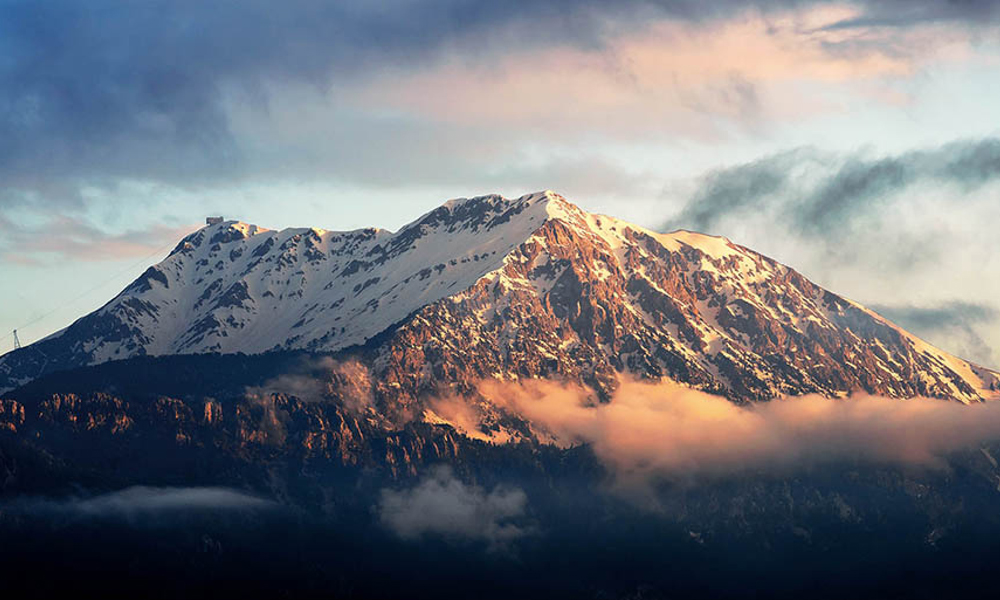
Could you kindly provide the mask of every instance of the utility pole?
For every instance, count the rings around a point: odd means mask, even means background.
[[[17,333],[17,329],[13,330],[14,349],[16,350],[21,348],[22,347],[19,340]]]

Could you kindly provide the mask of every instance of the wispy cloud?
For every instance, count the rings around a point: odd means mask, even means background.
[[[194,229],[198,225],[176,226],[157,224],[145,229],[111,233],[96,227],[83,219],[62,215],[55,216],[38,225],[20,226],[0,214],[0,229],[4,234],[0,241],[0,260],[26,264],[42,264],[48,260],[94,261],[117,260],[145,257],[175,242]]]
[[[937,148],[887,156],[871,156],[866,151],[846,156],[805,148],[770,156],[751,163],[716,170],[703,178],[700,189],[666,227],[685,226],[709,231],[736,214],[779,208],[792,224],[822,236],[834,236],[851,226],[854,219],[877,213],[899,193],[913,186],[929,183],[952,184],[962,192],[942,198],[943,202],[964,202],[965,193],[1000,179],[1000,138],[985,138],[980,140],[959,141]]]
[[[984,339],[984,335],[1000,326],[1000,308],[986,304],[979,304],[962,301],[953,301],[929,306],[905,305],[893,306],[874,304],[871,308],[917,335],[933,338],[944,345],[954,349],[955,353],[986,365],[1000,365],[1000,354]]]
[[[151,518],[194,511],[215,510],[266,510],[276,508],[276,504],[268,500],[233,489],[214,487],[153,487],[135,486],[118,491],[92,496],[80,496],[64,498],[56,498],[21,496],[3,504],[4,509],[13,512],[27,512],[35,514],[50,514],[84,518],[118,518],[128,520]]]
[[[450,468],[442,466],[435,469],[412,488],[400,490],[386,489],[382,491],[378,509],[382,524],[404,539],[418,539],[425,536],[439,536],[447,539],[485,542],[493,550],[501,549],[527,533],[527,529],[517,523],[525,513],[528,498],[521,489],[499,487],[487,492],[477,486],[467,485],[455,477]]]
[[[904,2],[867,2],[863,12],[836,21],[825,26],[828,29],[852,29],[862,27],[911,27],[916,24],[931,22],[948,22],[953,21],[983,24],[1000,19],[1000,6],[993,0],[969,0],[958,2],[940,2],[933,0],[908,0]]]
[[[259,386],[245,388],[245,394],[252,398],[265,398],[274,394],[282,394],[295,397],[306,402],[336,401],[349,410],[357,414],[371,413],[374,405],[372,394],[373,383],[369,369],[355,359],[337,360],[331,357],[304,357],[294,366],[278,376],[265,382]]]
[[[867,303],[885,306],[910,306],[931,311],[939,307],[983,306],[983,311],[962,326],[934,327],[925,319],[909,318],[914,332],[951,351],[996,365],[1000,340],[996,311],[1000,311],[1000,278],[989,275],[1000,269],[1000,241],[990,225],[1000,219],[1000,208],[995,199],[1000,190],[1000,140],[993,137],[949,143],[939,147],[881,156],[869,151],[841,154],[804,148],[768,156],[752,162],[714,170],[698,180],[694,191],[683,199],[664,229],[687,228],[723,235],[787,263],[828,288]],[[963,328],[973,335],[962,342],[952,334]],[[897,311],[895,316],[917,316]]]

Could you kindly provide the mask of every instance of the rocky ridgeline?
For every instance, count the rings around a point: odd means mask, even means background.
[[[264,481],[246,481],[266,475],[260,471],[269,464],[281,464],[298,469],[310,467],[335,473],[375,472],[388,479],[412,476],[427,465],[457,461],[464,448],[477,444],[448,427],[418,423],[393,431],[375,428],[334,403],[311,403],[279,394],[226,401],[161,398],[151,402],[139,402],[104,393],[78,394],[54,394],[25,411],[23,404],[7,399],[0,407],[0,440],[4,453],[16,456],[5,461],[0,475],[0,493],[49,490],[72,481],[87,486],[128,485],[136,481],[169,481],[173,479],[247,485],[279,493]]]

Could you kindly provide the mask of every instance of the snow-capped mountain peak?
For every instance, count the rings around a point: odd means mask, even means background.
[[[939,351],[860,306],[816,286],[790,268],[722,238],[681,230],[663,235],[609,216],[587,213],[551,190],[509,199],[494,195],[450,200],[395,232],[372,228],[344,231],[307,228],[272,230],[233,220],[209,225],[185,237],[163,261],[151,268],[102,308],[48,339],[0,358],[0,390],[13,387],[49,371],[141,355],[298,350],[333,353],[366,346],[391,394],[417,396],[443,382],[479,378],[558,377],[578,380],[606,393],[622,372],[653,378],[670,378],[742,401],[809,392],[840,396],[859,389],[894,396],[932,395],[974,401],[1000,395],[1000,375]]]

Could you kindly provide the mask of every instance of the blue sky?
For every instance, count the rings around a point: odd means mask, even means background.
[[[724,235],[793,266],[824,286],[871,305],[942,347],[991,366],[1000,366],[1000,29],[998,3],[917,0],[849,3],[795,1],[721,2],[660,1],[483,3],[460,0],[369,2],[62,2],[0,2],[0,252],[0,333],[17,328],[24,343],[49,334],[106,301],[211,213],[271,227],[395,228],[450,198],[496,192],[511,196],[552,188],[586,209],[612,214],[655,228],[690,227]]]

